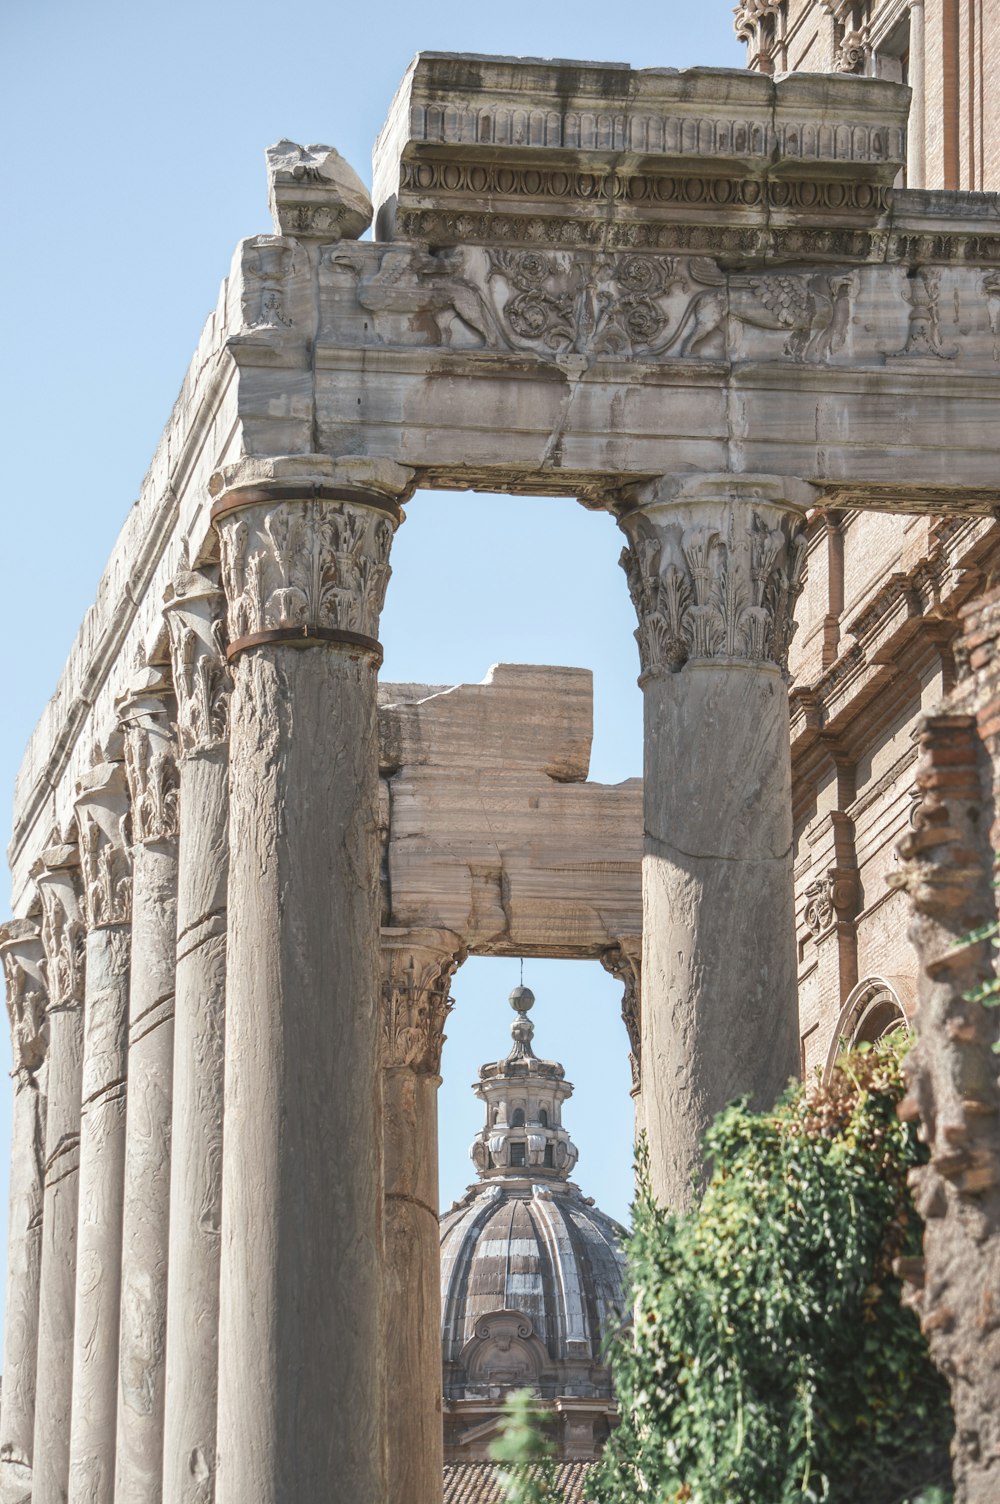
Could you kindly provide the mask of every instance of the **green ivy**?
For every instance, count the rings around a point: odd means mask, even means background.
[[[509,1394],[505,1402],[503,1431],[499,1440],[493,1443],[490,1452],[492,1459],[505,1465],[501,1473],[501,1482],[505,1491],[506,1504],[560,1504],[555,1482],[555,1448],[545,1430],[543,1413],[537,1408],[532,1391],[525,1389]]]
[[[902,1307],[893,1260],[920,1252],[920,1227],[906,1183],[907,1172],[924,1157],[913,1130],[895,1115],[903,1089],[897,1055],[872,1050],[842,1058],[829,1085],[793,1088],[772,1113],[756,1114],[739,1102],[718,1116],[705,1141],[713,1172],[700,1206],[684,1215],[667,1214],[651,1197],[644,1151],[640,1150],[639,1191],[628,1254],[635,1291],[635,1327],[616,1340],[612,1360],[622,1417],[589,1487],[594,1504],[883,1504],[950,1499],[949,1491],[920,1492],[947,1481],[952,1420],[946,1383],[931,1363],[914,1315]]]

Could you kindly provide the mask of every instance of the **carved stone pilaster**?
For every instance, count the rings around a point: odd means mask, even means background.
[[[173,682],[177,701],[179,750],[182,757],[196,755],[225,746],[228,740],[228,714],[231,679],[227,665],[224,623],[225,597],[223,590],[207,573],[188,571],[176,575],[166,593],[164,611],[171,638]]]
[[[279,642],[331,642],[365,650],[382,660],[377,638],[378,622],[390,574],[389,553],[394,532],[401,519],[396,497],[371,486],[313,483],[237,487],[226,492],[213,512],[220,539],[222,579],[228,603],[229,659],[247,647]]]
[[[684,485],[669,487],[659,483],[637,488],[618,518],[630,542],[620,557],[639,622],[636,634],[643,675],[680,671],[689,663],[747,664],[786,670],[788,649],[795,627],[793,612],[806,556],[803,520],[807,488],[791,485],[764,476],[702,476]]]
[[[84,922],[80,878],[80,858],[76,844],[61,844],[48,848],[31,871],[42,903],[41,937],[44,950],[49,1012],[77,1009],[83,1006],[86,926]]]
[[[175,840],[178,833],[178,777],[175,734],[175,700],[170,678],[162,668],[152,667],[141,672],[134,688],[116,703],[125,744],[125,766],[131,802],[131,832],[133,845],[151,845]]]
[[[448,931],[398,931],[382,929],[383,982],[383,1027],[384,1065],[392,1067],[408,1067],[417,1074],[439,1076],[446,1018],[454,1005],[448,993],[452,977],[467,955],[466,949],[457,936]]]
[[[0,927],[0,949],[6,986],[6,997],[11,1033],[14,1076],[19,1079],[24,1074],[33,1075],[44,1061],[48,1036],[46,1024],[47,1000],[44,953],[39,927],[32,920],[10,920]]]
[[[88,928],[94,929],[129,923],[131,919],[132,887],[130,844],[129,790],[124,766],[122,762],[101,761],[77,782],[76,814],[79,833],[85,911]]]
[[[605,969],[623,984],[622,1017],[628,1035],[630,1047],[629,1060],[632,1078],[631,1095],[636,1096],[641,1090],[641,936],[624,936],[602,953],[600,960]]]

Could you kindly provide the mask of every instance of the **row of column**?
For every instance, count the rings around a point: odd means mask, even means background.
[[[35,869],[41,925],[18,919],[1,931],[15,1050],[15,1118],[0,1490],[41,1504],[185,1502],[434,1504],[442,1487],[436,1094],[450,978],[465,952],[451,933],[379,931],[377,636],[391,542],[413,476],[389,462],[312,460],[222,475],[214,506],[221,571],[179,575],[165,600],[172,661],[150,666],[119,705],[120,727],[77,790],[76,843],[54,844]],[[796,1064],[787,699],[782,678],[799,575],[801,499],[782,483],[718,477],[623,491],[618,506],[638,627],[646,708],[643,1000],[635,952],[605,958],[632,985],[625,1001],[656,1191],[676,1204],[688,1194],[706,1118],[739,1090],[772,1099]]]

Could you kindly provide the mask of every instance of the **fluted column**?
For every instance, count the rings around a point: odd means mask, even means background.
[[[386,1424],[389,1504],[441,1504],[443,1470],[442,1370],[437,1105],[444,1023],[451,1006],[449,988],[452,976],[468,953],[459,938],[448,931],[381,930],[383,982],[385,1240]]]
[[[261,477],[227,476],[216,502],[234,684],[231,703],[230,856],[217,1499],[229,1504],[376,1504],[384,1498],[383,1373],[380,1291],[382,1252],[382,1138],[379,1039],[380,990],[377,824],[376,632],[389,572],[388,555],[409,473],[387,462],[352,461],[329,467],[303,459],[270,465]]]
[[[70,1504],[111,1504],[114,1497],[121,1257],[126,1119],[126,1088],[131,932],[131,863],[128,851],[128,789],[122,761],[100,761],[79,783],[76,805],[87,925],[77,1273],[69,1491]]]
[[[644,1130],[642,1114],[641,1021],[641,964],[642,936],[623,936],[603,953],[600,959],[605,969],[623,984],[621,1013],[629,1041],[629,1061],[631,1076],[630,1091],[634,1104],[636,1142]]]
[[[162,1496],[162,1472],[174,1014],[178,814],[178,781],[175,744],[175,704],[169,677],[160,668],[149,668],[118,706],[130,796],[133,873],[133,914],[128,1049],[128,1075],[122,1256],[115,1504],[158,1504]]]
[[[41,929],[48,989],[48,1055],[43,1220],[33,1465],[32,1504],[65,1504],[68,1488],[77,1233],[79,1146],[82,1065],[85,931],[81,908],[78,847],[64,843],[46,850],[32,872],[43,905]]]
[[[37,924],[20,918],[0,926],[0,942],[12,1043],[14,1092],[9,1209],[6,1312],[3,1363],[3,1393],[0,1414],[0,1504],[15,1504],[31,1495],[39,1315],[39,1290],[42,1238],[44,1166],[45,1098],[42,1076],[47,1048],[45,958]]]
[[[173,677],[178,705],[180,797],[180,864],[178,886],[176,1000],[166,1364],[166,1407],[164,1449],[164,1498],[171,1504],[205,1504],[213,1498],[215,1484],[224,1066],[224,1026],[226,967],[226,893],[228,870],[228,701],[230,682],[222,636],[223,591],[207,574],[187,572],[177,576],[167,594],[165,612],[171,634]]]
[[[771,1105],[797,1067],[797,1016],[793,918],[791,776],[785,665],[804,553],[801,523],[809,488],[770,477],[709,475],[645,485],[629,491],[618,519],[630,542],[622,557],[637,615],[645,716],[642,996],[641,1043],[643,1106],[654,1192],[668,1205],[684,1204],[701,1161],[700,1138],[714,1114],[740,1093],[749,1093],[757,1106]]]

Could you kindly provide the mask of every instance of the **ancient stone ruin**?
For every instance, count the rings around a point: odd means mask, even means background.
[[[599,957],[623,983],[637,1110],[660,1198],[685,1198],[707,1120],[738,1092],[769,1104],[800,1065],[822,1064],[840,1032],[881,1031],[908,1003],[869,944],[873,850],[855,837],[887,789],[907,786],[878,753],[899,730],[852,742],[844,729],[905,680],[918,705],[928,677],[907,657],[931,615],[942,660],[956,629],[941,606],[973,588],[952,559],[985,558],[1000,458],[1000,218],[985,195],[900,189],[909,90],[889,80],[547,62],[425,53],[408,69],[376,148],[373,195],[330,147],[282,142],[268,153],[273,232],[241,241],[148,475],[20,772],[11,854],[14,916],[0,935],[15,1048],[15,1128],[0,1485],[10,1499],[237,1504],[434,1504],[443,1480],[435,1100],[450,979],[468,953]],[[428,487],[574,497],[620,522],[645,705],[645,779],[609,789],[589,782],[590,681],[583,671],[499,666],[479,685],[378,687],[379,619],[402,509]],[[857,519],[893,562],[864,574]],[[845,614],[845,547],[864,580],[863,599]]]

